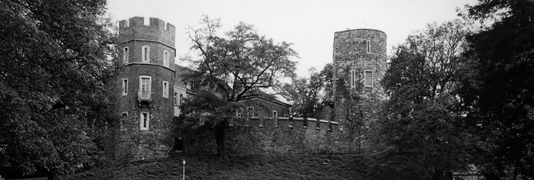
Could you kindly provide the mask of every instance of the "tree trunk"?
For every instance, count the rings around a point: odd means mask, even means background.
[[[216,139],[217,151],[217,155],[224,155],[225,151],[224,141],[225,133],[225,129],[223,125],[220,125],[216,127]]]

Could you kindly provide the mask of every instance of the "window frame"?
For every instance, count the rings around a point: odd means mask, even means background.
[[[151,92],[151,76],[139,76],[139,90],[140,92],[144,92],[143,89],[143,78],[147,78],[148,80],[148,89],[147,87],[148,91],[146,92]]]
[[[125,126],[124,125],[124,120],[128,118],[129,115],[128,112],[122,112],[121,115],[121,117],[119,121],[119,126],[120,130],[126,130]]]
[[[371,53],[371,44],[370,40],[367,40],[365,41],[366,45],[365,43],[366,53]]]
[[[150,124],[150,114],[151,113],[147,112],[142,111],[141,113],[140,111],[140,130],[149,130]],[[146,122],[145,120],[146,118]]]
[[[128,82],[128,78],[122,78],[122,95],[124,96],[128,95],[128,84],[129,86]]]
[[[166,67],[170,67],[170,55],[169,51],[165,50],[164,49],[163,56],[163,65]]]
[[[127,46],[123,48],[123,62],[125,63],[129,63],[129,47]]]
[[[145,63],[149,63],[150,61],[150,46],[146,45],[144,45],[141,47],[142,57],[142,62]],[[146,52],[145,50],[146,48]]]
[[[255,114],[254,107],[253,106],[249,106],[247,109],[247,113],[249,117],[256,117],[258,116],[254,116],[258,114]]]
[[[179,103],[178,98],[178,92],[175,91],[173,94],[174,94],[173,99],[173,104],[174,106],[178,106],[178,101]]]
[[[364,73],[364,86],[367,87],[372,87],[374,86],[373,77],[373,71],[369,70],[365,70]],[[370,74],[370,85],[368,85],[368,71]]]
[[[356,70],[351,70],[350,73],[350,86],[351,88],[355,88],[356,86],[356,79],[357,81],[356,77],[357,73]]]
[[[162,95],[164,98],[168,98],[169,96],[169,82],[165,81],[163,81],[162,84]]]

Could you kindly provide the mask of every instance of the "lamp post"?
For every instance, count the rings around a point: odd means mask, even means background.
[[[185,159],[182,160],[183,164],[183,180],[185,180],[185,166],[186,162]]]

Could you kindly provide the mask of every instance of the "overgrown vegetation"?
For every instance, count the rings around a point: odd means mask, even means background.
[[[367,168],[364,157],[357,155],[318,155],[309,154],[305,155],[250,155],[230,156],[226,157],[218,156],[184,157],[186,161],[186,179],[283,179],[329,179],[333,180],[346,179],[353,179],[366,180]],[[65,179],[95,180],[106,179],[126,180],[137,179],[182,179],[182,159],[162,159],[151,161],[141,161],[132,163],[125,166],[118,166],[111,168],[96,170],[63,177]]]
[[[86,1],[75,0],[55,1],[9,0],[0,2],[0,34],[0,110],[0,170],[5,174],[32,174],[38,172],[45,174],[52,179],[58,174],[70,173],[85,167],[93,166],[102,156],[98,145],[101,138],[101,128],[112,123],[116,114],[114,107],[116,92],[106,86],[115,82],[114,77],[119,66],[110,60],[116,56],[114,34],[110,31],[112,24],[104,17],[106,1],[102,0]]]

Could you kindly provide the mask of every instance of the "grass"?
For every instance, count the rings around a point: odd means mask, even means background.
[[[362,156],[357,155],[307,155],[243,155],[222,157],[216,156],[201,156],[193,157],[171,158],[147,161],[139,161],[104,169],[96,169],[82,173],[64,176],[63,179],[91,180],[102,179],[132,180],[139,179],[182,179],[182,159],[186,160],[186,179],[326,179],[364,179],[366,167]]]

